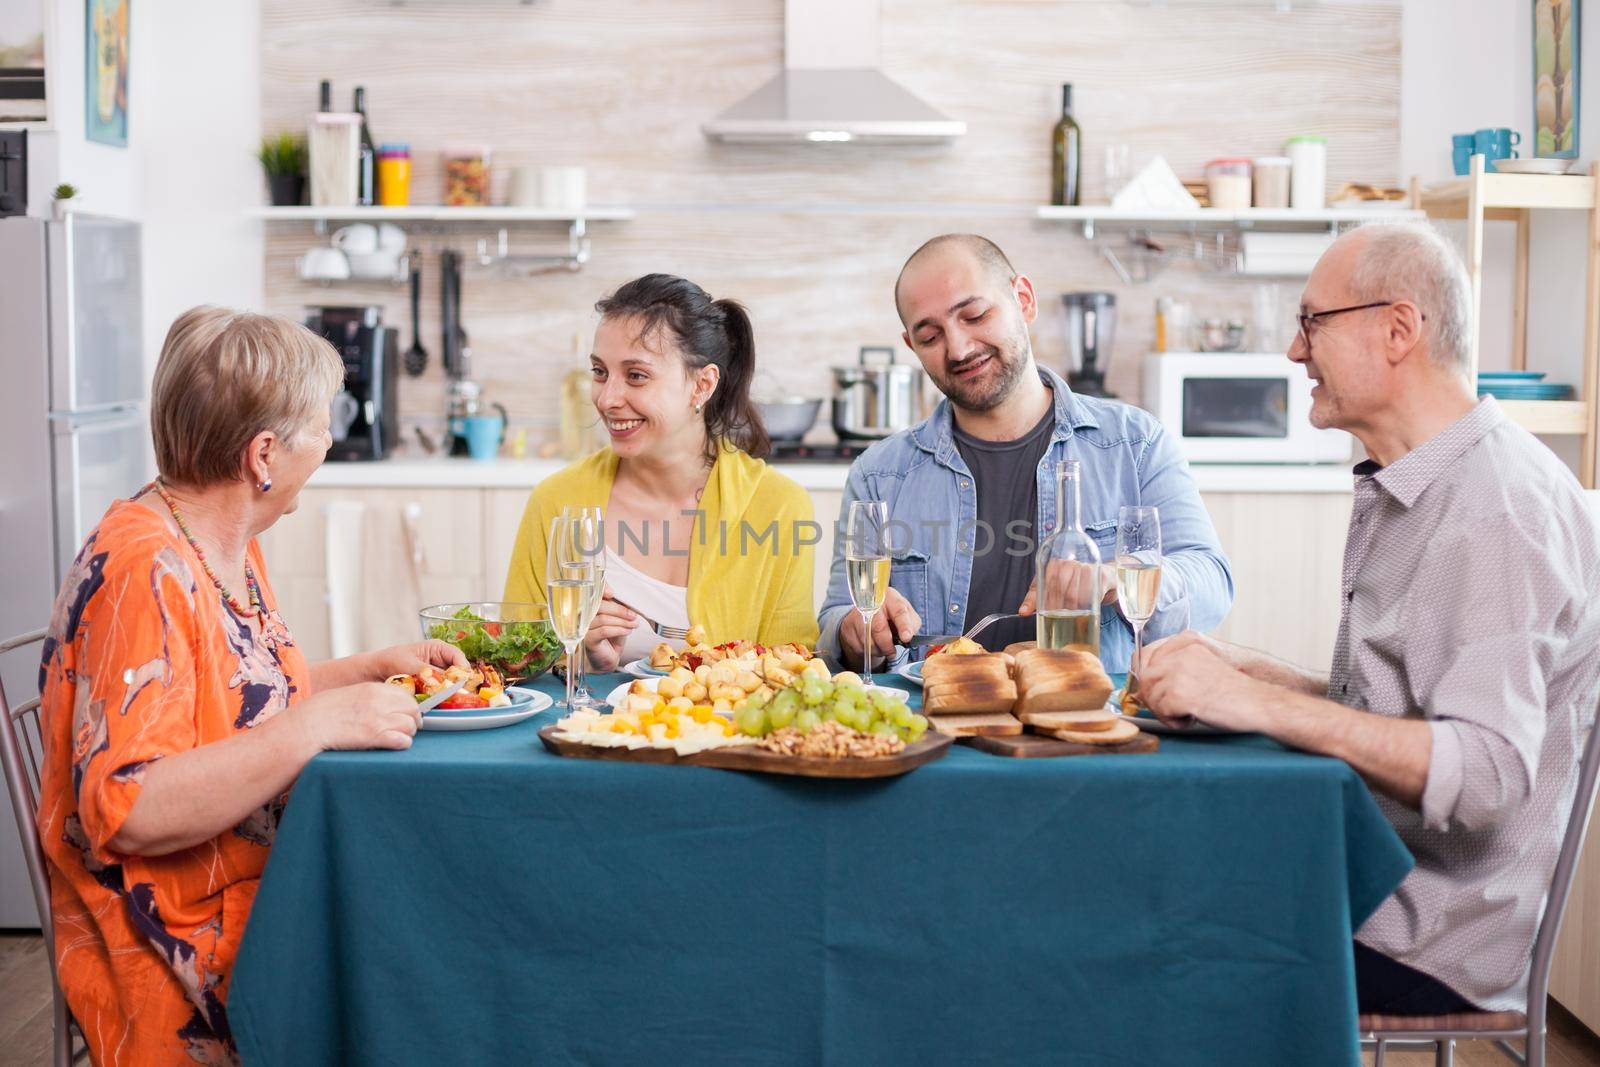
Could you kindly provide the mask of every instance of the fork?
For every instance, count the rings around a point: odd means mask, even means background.
[[[658,636],[667,640],[686,640],[688,633],[687,629],[660,624],[631,605],[612,596],[613,602],[635,613]]]
[[[994,623],[1003,620],[1021,617],[1019,613],[990,613],[981,619],[963,635],[917,635],[907,642],[907,647],[917,647],[950,642],[962,636],[971,639]]]

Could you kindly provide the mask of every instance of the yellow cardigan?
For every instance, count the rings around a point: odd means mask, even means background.
[[[705,517],[697,526],[690,548],[687,608],[690,623],[704,626],[712,644],[747,638],[769,646],[793,641],[813,645],[819,635],[813,597],[814,543],[819,536],[809,495],[795,482],[743,452],[724,445],[713,467],[700,505]],[[620,459],[607,447],[544,479],[531,493],[521,521],[505,585],[505,600],[544,603],[548,524],[565,505],[606,507]],[[619,531],[607,527],[606,544],[617,551]],[[636,540],[622,542],[622,555],[639,552]],[[651,523],[652,548],[658,551],[660,527]]]

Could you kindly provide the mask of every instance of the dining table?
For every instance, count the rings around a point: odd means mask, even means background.
[[[407,751],[321,753],[295,783],[253,906],[226,999],[230,1024],[245,1064],[966,1064],[1038,1062],[1085,1064],[1359,1064],[1352,934],[1410,870],[1413,861],[1361,780],[1344,762],[1289,750],[1261,736],[1163,736],[1158,752],[1017,760],[954,744],[945,757],[898,777],[862,780],[805,778],[698,767],[564,758],[545,750],[537,732],[564,713],[559,706],[513,726],[473,732],[421,732]],[[626,676],[596,675],[589,683],[602,696]],[[548,675],[534,687],[565,697]]]

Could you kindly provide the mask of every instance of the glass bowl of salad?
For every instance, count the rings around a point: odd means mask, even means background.
[[[507,684],[519,684],[538,677],[560,658],[563,650],[549,623],[545,605],[536,603],[498,602],[442,603],[419,611],[422,633],[425,638],[443,640],[460,648],[470,663],[486,663],[504,674]]]

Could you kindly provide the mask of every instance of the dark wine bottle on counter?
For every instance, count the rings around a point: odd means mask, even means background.
[[[361,116],[358,173],[358,187],[357,204],[361,206],[375,206],[378,202],[377,190],[376,149],[366,120],[364,87],[356,87],[354,91],[354,110]]]
[[[319,90],[319,112],[327,113],[331,111],[331,81],[327,80],[321,80]]]
[[[1063,98],[1062,113],[1053,130],[1053,167],[1051,193],[1051,201],[1053,205],[1070,206],[1079,205],[1081,192],[1081,130],[1072,116],[1072,86],[1066,83],[1062,87]]]

